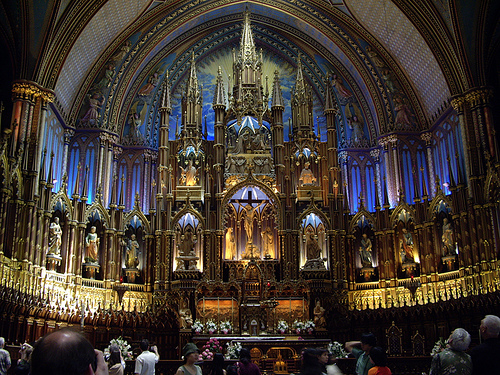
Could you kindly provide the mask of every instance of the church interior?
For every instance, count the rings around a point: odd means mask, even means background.
[[[345,342],[371,330],[392,355],[429,355],[435,341],[459,327],[467,329],[477,343],[480,318],[499,311],[500,167],[496,129],[499,122],[500,56],[500,3],[493,1],[442,0],[186,1],[148,0],[4,0],[0,9],[1,80],[0,201],[0,334],[13,346],[66,326],[79,327],[98,348],[120,335],[135,343],[146,337],[158,346],[162,359],[179,359],[181,346],[194,337],[281,337],[309,335],[311,340]]]

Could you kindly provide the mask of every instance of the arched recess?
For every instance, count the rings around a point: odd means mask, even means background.
[[[172,262],[173,271],[182,271],[186,270],[197,271],[202,270],[207,266],[203,262],[204,257],[202,253],[203,245],[203,231],[206,227],[205,221],[201,214],[192,206],[190,200],[188,199],[185,206],[172,218],[172,227],[175,233],[172,245],[174,257],[172,258],[178,262]]]
[[[278,231],[281,227],[280,208],[280,203],[274,192],[270,188],[254,178],[251,172],[245,180],[233,186],[228,192],[222,202],[223,211],[222,216],[224,225],[223,229],[228,234],[232,228],[235,241],[235,256],[229,253],[229,243],[224,243],[224,255],[226,259],[249,259],[265,257],[269,259],[278,258],[279,250]],[[257,221],[258,230],[255,230],[254,221]],[[225,236],[229,240],[230,236]]]
[[[349,256],[354,274],[353,275],[358,282],[374,281],[378,279],[378,263],[377,240],[375,235],[376,225],[376,219],[362,206],[360,211],[354,216],[349,225],[349,230],[351,246],[348,245]]]
[[[300,244],[299,242],[299,267],[303,269],[318,270],[322,270],[329,269],[329,255],[330,251],[329,247],[328,232],[331,228],[331,223],[327,216],[311,201],[310,206],[297,218],[297,228],[299,231]],[[326,266],[324,261],[326,258]]]
[[[391,221],[394,232],[393,245],[396,250],[396,256],[398,267],[399,277],[404,278],[412,276],[419,276],[420,272],[420,250],[418,247],[418,242],[415,231],[415,225],[417,224],[415,220],[415,210],[401,199],[399,204],[391,215]]]

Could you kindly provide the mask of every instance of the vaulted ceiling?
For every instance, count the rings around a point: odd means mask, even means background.
[[[385,133],[396,130],[420,132],[431,127],[435,118],[448,106],[449,99],[472,88],[487,85],[498,86],[499,1],[439,0],[399,0],[231,1],[73,0],[3,0],[0,12],[0,46],[3,50],[0,94],[3,100],[8,100],[12,79],[28,79],[56,93],[55,105],[66,125],[76,127],[89,97],[99,89],[103,110],[100,126],[122,136],[129,114],[141,111],[153,124],[161,84],[168,79],[174,92],[180,93],[189,67],[191,54],[195,53],[197,66],[210,82],[210,73],[221,65],[227,79],[231,72],[231,50],[238,47],[241,36],[243,12],[248,7],[257,48],[262,48],[270,79],[275,68],[292,84],[298,59],[302,60],[305,74],[315,93],[317,107],[321,107],[326,74],[337,76],[336,100],[350,111],[360,111],[372,140]],[[403,102],[410,107],[413,118],[411,127],[398,129],[395,125],[396,108]],[[150,93],[144,86],[156,78]]]

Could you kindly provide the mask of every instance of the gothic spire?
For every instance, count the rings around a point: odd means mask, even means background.
[[[257,55],[250,23],[250,12],[247,7],[244,12],[244,19],[242,35],[239,54],[238,59],[245,65],[249,65],[257,62]]]
[[[336,111],[336,104],[334,98],[330,80],[330,78],[329,73],[326,78],[325,87],[325,102],[324,111],[325,113],[331,111]]]
[[[171,111],[171,98],[170,91],[171,87],[170,87],[168,71],[167,71],[163,88],[161,99],[161,108],[163,108],[167,110],[167,111]]]
[[[195,58],[194,49],[192,52],[191,62],[190,73],[187,84],[186,91],[186,98],[188,101],[197,102],[201,99],[199,87],[196,70]]]
[[[273,92],[272,99],[272,103],[271,107],[283,107],[284,109],[284,100],[282,95],[281,88],[278,71],[276,70],[274,74],[273,86],[272,91]]]
[[[220,66],[218,68],[218,74],[216,80],[216,86],[213,101],[213,106],[218,106],[216,105],[224,106],[224,108],[226,104],[225,99],[226,96],[223,81],[222,74],[222,70]]]

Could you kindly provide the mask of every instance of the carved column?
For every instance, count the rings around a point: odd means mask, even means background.
[[[435,176],[435,172],[433,159],[432,144],[432,135],[429,131],[429,133],[425,133],[421,135],[421,139],[425,141],[426,150],[427,164],[427,174],[429,178],[429,187],[431,192],[431,196],[436,196]],[[425,184],[425,179],[423,179],[423,184]]]
[[[470,160],[470,153],[468,145],[468,133],[466,128],[466,124],[464,112],[464,105],[465,101],[464,97],[455,97],[451,102],[451,104],[458,115],[461,137],[462,145],[461,145],[464,152],[465,176],[466,180],[466,186],[470,186],[471,167]],[[472,189],[468,189],[469,197],[472,197]]]

